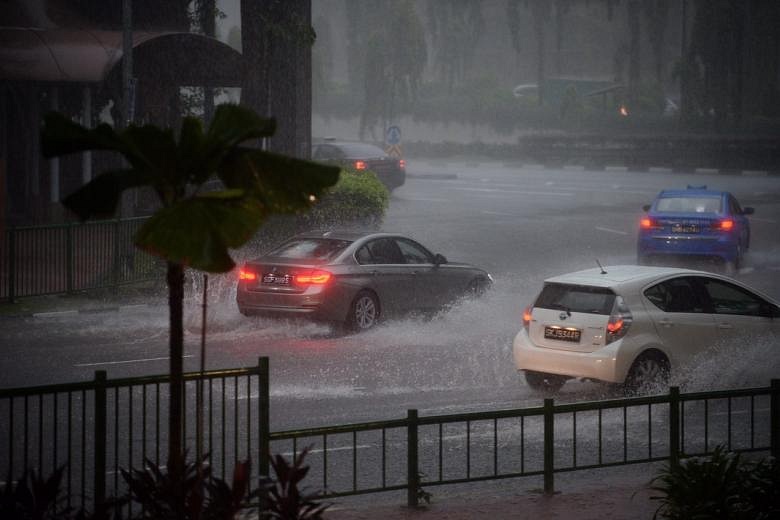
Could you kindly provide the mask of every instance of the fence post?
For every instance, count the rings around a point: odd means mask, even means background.
[[[418,411],[415,409],[409,409],[407,413],[407,481],[408,485],[407,490],[407,503],[408,507],[414,507],[418,506],[418,492],[420,484],[419,480],[418,461]]]
[[[8,286],[8,296],[10,304],[15,302],[16,263],[16,230],[12,227],[8,229],[9,237],[9,263]]]
[[[673,385],[669,390],[669,456],[670,466],[674,467],[679,464],[680,448],[680,396],[679,387]]]
[[[259,453],[258,473],[260,477],[269,476],[270,458],[270,428],[269,419],[270,415],[269,410],[270,405],[269,388],[269,357],[259,357],[258,362],[259,384],[258,409],[259,435],[258,433]]]
[[[107,420],[106,401],[106,371],[100,370],[95,372],[95,395],[94,404],[95,408],[94,439],[94,510],[97,511],[105,501],[106,481],[106,424]]]
[[[554,400],[551,398],[544,398],[544,417],[543,444],[543,462],[544,484],[544,494],[551,495],[554,493]]]
[[[74,289],[74,261],[73,238],[73,223],[68,223],[66,229],[66,291],[68,294],[72,294]]]
[[[121,246],[120,242],[121,222],[121,217],[118,217],[115,221],[113,226],[114,256],[112,279],[112,288],[113,294],[117,294],[121,277],[120,274],[122,264],[121,259]]]
[[[771,455],[776,461],[780,461],[780,379],[772,379],[771,382],[770,407],[770,451]]]

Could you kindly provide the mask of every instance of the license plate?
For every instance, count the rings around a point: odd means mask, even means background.
[[[265,275],[264,275],[262,280],[264,284],[285,285],[289,285],[291,278],[289,275],[279,275],[270,273]]]
[[[700,229],[697,224],[672,224],[672,232],[679,233],[698,233]]]
[[[580,329],[558,327],[554,326],[546,326],[544,330],[544,335],[545,339],[550,339],[573,342],[580,342],[581,334]]]

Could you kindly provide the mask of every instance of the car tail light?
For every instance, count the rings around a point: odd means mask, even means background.
[[[328,283],[332,277],[332,273],[322,270],[316,269],[311,271],[297,274],[295,278],[296,283],[300,285],[322,285]]]
[[[717,230],[726,231],[731,231],[734,227],[734,221],[729,219],[722,220],[713,222],[713,228]]]
[[[246,267],[239,269],[239,281],[253,281],[257,280],[257,273],[251,270]]]
[[[523,325],[524,329],[528,332],[532,317],[533,305],[529,305],[524,309],[522,317]]]
[[[355,161],[355,169],[359,170],[363,170],[367,168],[367,165],[365,161],[363,161],[357,160],[359,161]]]
[[[399,162],[399,166],[401,169],[405,169],[405,161],[404,159],[400,159]]]
[[[633,320],[632,314],[625,304],[622,297],[617,296],[612,313],[609,318],[606,328],[606,345],[625,336]]]
[[[645,217],[640,220],[640,227],[643,229],[662,229],[662,227],[656,220],[649,218]]]

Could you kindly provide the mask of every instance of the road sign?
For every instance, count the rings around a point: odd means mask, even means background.
[[[398,126],[393,125],[387,128],[385,138],[386,144],[392,146],[399,145],[401,141],[401,132]]]
[[[388,146],[385,150],[388,155],[399,158],[402,157],[402,154],[400,145],[395,144],[397,145],[392,145]]]

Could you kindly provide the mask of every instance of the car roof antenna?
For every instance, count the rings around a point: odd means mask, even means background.
[[[595,260],[597,264],[601,270],[600,274],[605,275],[603,274],[608,274],[607,272],[597,258]]]

